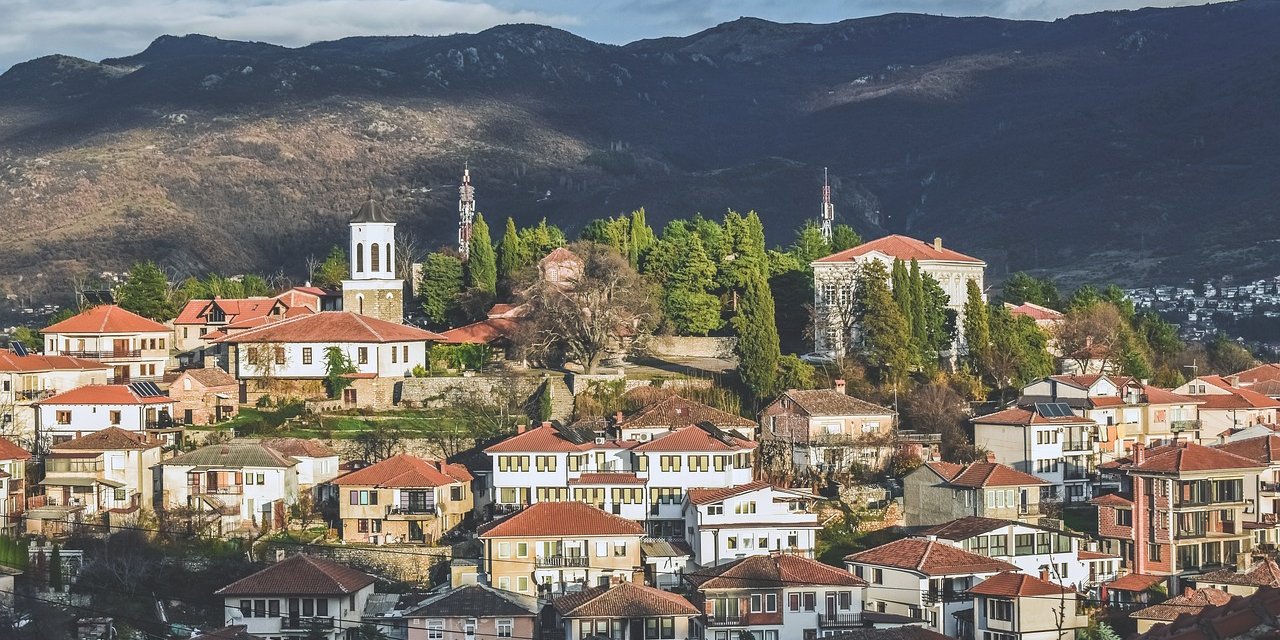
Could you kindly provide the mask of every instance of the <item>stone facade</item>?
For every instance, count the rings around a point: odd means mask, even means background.
[[[737,343],[737,337],[701,337],[671,336],[653,336],[646,341],[644,347],[651,355],[663,357],[698,358],[710,358],[731,359],[736,357],[735,350]]]
[[[404,312],[403,286],[374,287],[380,281],[346,281],[343,288],[343,310],[349,311],[395,323],[402,323]],[[401,281],[388,281],[394,284]]]

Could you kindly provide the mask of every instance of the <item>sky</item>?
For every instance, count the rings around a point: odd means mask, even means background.
[[[160,35],[198,33],[227,39],[256,40],[291,46],[355,35],[433,35],[478,31],[499,24],[530,22],[560,27],[595,41],[620,44],[644,38],[688,34],[747,15],[782,22],[829,22],[893,12],[911,12],[960,16],[982,15],[1007,18],[1045,20],[1101,10],[1203,4],[1207,0],[538,0],[0,0],[0,70],[36,57],[57,53],[97,60],[139,52]]]

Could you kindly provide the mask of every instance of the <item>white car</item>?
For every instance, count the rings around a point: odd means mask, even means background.
[[[804,354],[799,356],[799,359],[807,363],[815,365],[825,365],[834,364],[836,360],[833,352],[829,351],[818,351]]]

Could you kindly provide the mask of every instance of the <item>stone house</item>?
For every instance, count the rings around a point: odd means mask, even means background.
[[[174,419],[180,424],[191,426],[215,424],[231,418],[238,414],[238,384],[235,378],[225,371],[215,366],[182,371],[169,387],[169,396],[174,400]]]
[[[966,465],[943,462],[927,462],[903,478],[905,523],[909,527],[922,527],[939,525],[962,517],[969,516],[1036,522],[1041,515],[1040,502],[1041,488],[1047,484],[1044,480],[1004,465],[991,462],[983,462]]]
[[[790,460],[784,460],[794,471],[847,471],[856,466],[877,469],[884,467],[893,451],[897,415],[894,410],[847,395],[844,380],[837,380],[834,389],[808,390],[787,390],[761,411],[759,417],[762,451],[774,451]]]

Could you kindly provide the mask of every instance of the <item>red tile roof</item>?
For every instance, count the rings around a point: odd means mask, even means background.
[[[203,386],[207,388],[220,387],[233,387],[237,385],[237,381],[235,377],[218,367],[205,367],[185,370],[179,374],[178,379],[184,377],[189,377],[197,381]]]
[[[1100,506],[1123,507],[1131,507],[1135,504],[1128,499],[1116,494],[1106,494],[1090,499],[1088,503]]]
[[[1014,572],[1004,572],[995,575],[971,587],[969,591],[973,594],[1009,598],[1047,596],[1058,596],[1062,594],[1075,593],[1072,588],[1063,586],[1026,574]]]
[[[716,503],[735,496],[740,495],[772,486],[768,481],[757,480],[749,483],[733,487],[713,488],[692,488],[686,491],[686,497],[691,504],[699,505]]]
[[[864,580],[844,570],[814,560],[791,554],[774,553],[767,555],[751,556],[723,564],[686,573],[700,591],[726,589],[763,589],[811,585],[834,586],[867,586]]]
[[[943,540],[961,541],[999,529],[1003,528],[1011,524],[1024,524],[1002,519],[990,518],[975,516],[966,516],[922,530],[917,535],[924,537],[933,536]]]
[[[654,402],[623,418],[619,425],[624,428],[647,427],[683,427],[702,422],[709,422],[720,428],[745,428],[753,430],[757,426],[756,422],[677,395],[672,395]]]
[[[0,372],[20,373],[58,371],[110,370],[109,366],[98,361],[66,356],[50,356],[35,354],[19,356],[8,350],[1,350],[0,355]]]
[[[291,343],[307,342],[318,343],[338,342],[369,343],[439,341],[443,338],[437,333],[346,311],[331,311],[291,318],[217,339],[217,341],[231,344],[268,342]]]
[[[1237,378],[1240,383],[1254,384],[1264,381],[1280,381],[1280,363],[1265,363],[1255,367],[1238,372],[1232,376]]]
[[[1272,559],[1267,557],[1243,572],[1238,572],[1233,569],[1226,568],[1202,574],[1196,578],[1197,584],[1224,584],[1263,587],[1280,587],[1280,566]]]
[[[312,458],[333,457],[338,455],[336,451],[318,439],[292,438],[270,438],[261,440],[261,444],[278,452],[283,455],[296,458]]]
[[[414,488],[447,486],[452,484],[469,482],[474,478],[463,465],[424,460],[407,454],[399,454],[372,465],[337,478],[332,483],[339,486],[370,486],[382,488]]]
[[[44,333],[65,334],[135,333],[150,332],[169,332],[169,328],[162,324],[126,310],[116,305],[100,305],[88,309],[78,314],[42,329]]]
[[[1044,485],[1049,483],[1032,475],[1014,469],[1005,465],[996,463],[983,462],[971,464],[948,482],[953,485],[972,488],[1017,486]]]
[[[894,416],[895,410],[882,406],[851,396],[844,392],[832,389],[801,390],[791,389],[785,391],[772,405],[787,399],[794,403],[796,407],[811,416]]]
[[[1025,301],[1022,305],[1014,305],[1005,303],[1011,314],[1028,316],[1034,320],[1056,320],[1060,319],[1065,315],[1061,312]]]
[[[562,618],[634,618],[668,616],[680,616],[691,617],[701,615],[701,611],[686,599],[678,594],[628,582],[622,582],[615,585],[590,589],[554,598],[551,604]]]
[[[145,450],[162,446],[159,442],[150,441],[145,434],[127,431],[118,427],[111,426],[105,429],[87,434],[53,446],[52,451],[56,453],[64,450],[87,451],[112,451]]]
[[[39,405],[123,405],[168,404],[173,403],[173,399],[168,396],[137,396],[128,385],[85,385],[33,403]]]
[[[1134,592],[1142,592],[1166,581],[1168,577],[1130,573],[1104,585],[1107,590],[1116,590]]]
[[[1150,385],[1144,385],[1137,383],[1141,390],[1142,397],[1143,401],[1149,404],[1196,404],[1200,403],[1203,396],[1191,397],[1185,395],[1177,394],[1171,391]]]
[[[327,559],[305,555],[295,555],[218,590],[214,595],[227,596],[268,595],[336,595],[353,593],[376,582],[373,576]]]
[[[489,526],[480,533],[480,538],[576,535],[594,536],[605,535],[643,535],[645,528],[637,522],[608,513],[594,506],[578,502],[539,502]]]
[[[0,460],[26,460],[32,457],[31,453],[7,439],[0,436]]]
[[[938,461],[927,462],[923,465],[932,470],[945,480],[949,481],[958,475],[964,470],[964,465],[954,463]]]
[[[1095,424],[1094,420],[1077,416],[1063,417],[1049,417],[1043,416],[1033,409],[1021,407],[1012,407],[1001,411],[973,418],[972,423],[977,424],[995,424],[1019,426],[1024,426],[1054,424],[1072,425],[1087,424]]]
[[[562,437],[559,431],[549,423],[544,424],[508,438],[485,449],[485,453],[522,452],[576,452],[584,450],[584,445],[576,444]]]
[[[1082,561],[1111,560],[1116,560],[1120,559],[1118,555],[1084,550],[1077,550],[1077,558]]]
[[[1205,382],[1221,390],[1225,390],[1229,394],[1197,394],[1195,398],[1203,401],[1202,409],[1257,409],[1280,408],[1280,401],[1248,388],[1242,388],[1233,386],[1225,379],[1220,376],[1200,376],[1196,379]]]
[[[1280,589],[1263,588],[1250,596],[1233,599],[1222,606],[1208,606],[1196,615],[1181,616],[1166,624],[1158,624],[1144,634],[1135,636],[1130,640],[1224,640],[1228,638],[1253,638],[1257,640],[1275,640],[1277,621],[1280,616]]]
[[[647,483],[647,479],[639,478],[636,473],[614,473],[606,472],[596,473],[589,472],[581,473],[578,478],[573,478],[568,481],[570,485],[642,485]]]
[[[942,261],[976,263],[983,264],[982,260],[945,248],[938,249],[931,243],[901,235],[889,235],[819,259],[815,262],[846,262],[873,252],[878,252],[893,258],[901,259],[908,262],[913,259],[920,261]]]
[[[1191,590],[1162,602],[1131,613],[1130,617],[1137,619],[1171,621],[1184,614],[1195,616],[1211,606],[1220,606],[1225,604],[1235,596],[1220,590],[1207,588]]]
[[[445,331],[440,334],[444,343],[451,344],[490,344],[502,340],[511,340],[518,328],[517,320],[498,318],[490,318]]]
[[[1134,471],[1157,473],[1171,473],[1262,468],[1264,464],[1234,453],[1189,442],[1180,442],[1167,446],[1154,448],[1146,452],[1145,460],[1141,465],[1124,464],[1125,459],[1121,459],[1121,467]]]
[[[844,557],[847,562],[897,568],[916,572],[928,576],[992,573],[1007,571],[1017,571],[1017,567],[1007,562],[971,553],[945,543],[915,538],[906,538]]]
[[[1269,465],[1273,463],[1280,463],[1280,434],[1271,433],[1267,435],[1230,442],[1218,445],[1215,448],[1244,457],[1264,465]]]
[[[668,433],[662,434],[647,442],[638,445],[633,450],[639,452],[675,452],[694,451],[727,452],[751,450],[757,448],[757,443],[736,437],[726,432],[723,441],[697,425],[684,427]]]

